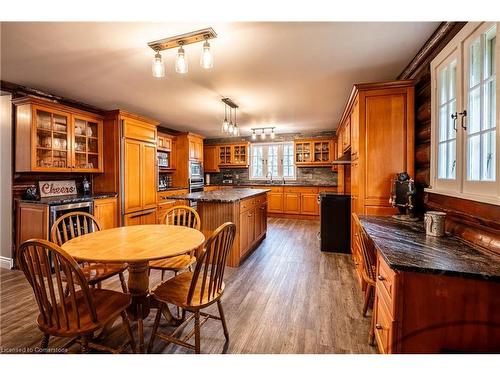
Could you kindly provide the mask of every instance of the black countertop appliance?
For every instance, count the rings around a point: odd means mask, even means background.
[[[320,206],[320,247],[321,251],[342,253],[351,253],[350,247],[351,207],[351,196],[347,195],[330,192],[321,192],[318,197]]]

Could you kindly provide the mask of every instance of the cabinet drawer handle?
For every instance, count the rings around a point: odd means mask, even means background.
[[[375,326],[375,327],[377,330],[381,330],[382,328],[382,326],[381,325],[377,323]]]
[[[383,275],[378,275],[377,279],[378,277],[378,280],[382,281],[386,280],[385,277],[381,276]]]

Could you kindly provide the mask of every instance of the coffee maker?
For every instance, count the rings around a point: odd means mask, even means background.
[[[396,174],[394,179],[392,179],[391,188],[391,193],[389,201],[393,207],[397,207],[399,211],[399,215],[393,215],[393,218],[403,221],[417,221],[418,219],[415,215],[413,201],[416,195],[415,183],[405,171],[400,173]]]

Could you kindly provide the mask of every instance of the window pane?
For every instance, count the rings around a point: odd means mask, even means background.
[[[447,144],[445,143],[441,143],[440,145],[439,143],[438,156],[438,178],[443,179],[447,178],[446,160],[447,156]]]
[[[455,99],[456,97],[456,75],[457,65],[456,60],[450,64],[449,73],[449,83],[448,85],[449,89],[448,96],[448,100]]]
[[[481,118],[480,107],[480,87],[477,87],[469,92],[469,111],[468,115],[469,119],[468,130],[470,134],[480,131]],[[461,121],[460,117],[457,121]]]
[[[455,140],[448,142],[447,152],[448,150],[447,161],[447,178],[450,179],[455,179],[456,169],[456,142]]]
[[[439,141],[445,141],[447,138],[447,125],[448,121],[447,117],[448,115],[447,106],[445,105],[440,108],[439,123]]]
[[[476,85],[480,82],[480,39],[478,38],[475,42],[471,44],[470,49],[470,58],[469,83],[469,87],[472,87]]]
[[[278,166],[278,145],[270,145],[268,149],[268,172],[271,172],[273,177],[279,177]]]
[[[483,150],[482,161],[482,180],[494,181],[496,179],[495,175],[496,167],[495,160],[496,162],[496,144],[495,146],[496,131],[490,131],[482,135],[483,139],[482,140],[483,145],[482,150]]]
[[[484,91],[485,89],[484,96],[484,114],[483,129],[488,129],[496,127],[496,80],[492,80],[485,84]]]
[[[479,180],[480,176],[480,134],[478,134],[473,136],[469,137],[468,142],[468,171],[467,175],[469,180]]]
[[[251,159],[252,178],[260,178],[264,177],[263,168],[263,147],[261,146],[256,146],[252,145],[252,161]]]
[[[496,71],[495,61],[496,59],[495,49],[496,45],[496,41],[495,28],[491,32],[486,35],[485,52],[485,79],[495,75]]]
[[[456,137],[456,133],[457,133],[454,127],[454,126],[458,126],[458,124],[454,124],[454,120],[452,119],[451,115],[456,113],[456,100],[453,100],[449,105],[449,112],[447,113],[448,131],[447,139],[455,139]],[[458,120],[459,119],[455,120],[458,121]]]
[[[448,88],[447,81],[447,69],[446,67],[441,70],[440,75],[440,87],[439,94],[440,92],[439,99],[439,103],[441,104],[446,103],[447,99],[447,86]]]

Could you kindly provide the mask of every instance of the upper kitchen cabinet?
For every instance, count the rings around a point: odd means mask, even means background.
[[[236,143],[219,145],[218,148],[219,157],[218,164],[219,168],[248,168],[249,164],[249,142],[239,142],[241,143]]]
[[[189,160],[203,162],[203,137],[193,134],[187,134]]]
[[[176,135],[175,144],[175,162],[176,166],[172,178],[173,185],[179,187],[189,187],[190,171],[190,166],[191,162],[198,163],[203,163],[203,137],[199,135],[191,133],[183,133]]]
[[[218,158],[219,157],[218,152],[218,146],[214,145],[205,145],[204,148],[204,171],[207,172],[218,172],[220,171],[219,167]]]
[[[314,138],[312,139],[298,139],[294,140],[295,152],[295,164],[299,167],[312,167],[331,166],[331,164],[334,159],[334,138]]]
[[[12,100],[15,106],[16,134],[16,163],[15,168],[16,172],[94,172],[98,173],[103,171],[103,124],[102,117],[98,115],[33,97],[24,97]]]

